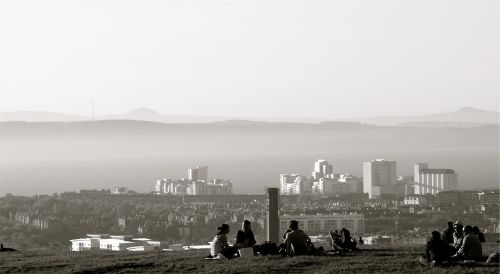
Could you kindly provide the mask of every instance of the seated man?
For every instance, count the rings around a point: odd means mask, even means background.
[[[470,225],[466,225],[463,229],[464,236],[461,244],[456,254],[452,256],[453,259],[458,260],[482,260],[482,246],[477,236],[473,234],[473,229]]]
[[[311,246],[311,240],[307,234],[303,231],[298,229],[298,222],[295,220],[291,220],[289,224],[290,232],[286,234],[285,242],[286,246],[286,254],[290,256],[299,255],[307,255],[311,253],[310,244]]]
[[[453,242],[453,247],[457,250],[459,249],[462,243],[463,239],[463,224],[459,221],[457,220],[454,225]]]
[[[440,233],[437,231],[433,231],[431,235],[432,235],[426,246],[425,263],[426,265],[430,263],[435,266],[440,264],[448,260],[451,254],[452,247],[448,245],[445,241],[441,239]]]

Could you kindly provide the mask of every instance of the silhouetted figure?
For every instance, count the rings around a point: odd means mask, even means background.
[[[338,230],[332,231],[330,229],[329,233],[332,240],[332,247],[333,251],[342,251],[342,245],[341,236],[339,232],[338,234]]]
[[[352,251],[357,250],[356,246],[357,242],[353,240],[350,236],[350,232],[346,228],[342,228],[340,233],[340,235],[336,229],[335,232],[330,231],[330,236],[332,239],[332,249],[335,251],[341,251],[339,252],[348,251]]]
[[[463,224],[458,220],[457,220],[454,225],[453,242],[453,247],[457,250],[459,249],[462,243],[463,237]]]
[[[290,256],[299,255],[306,255],[311,254],[311,240],[307,234],[303,231],[298,229],[298,222],[295,220],[291,220],[289,224],[289,229],[292,231],[288,233],[287,232],[285,241],[286,247],[286,254]]]
[[[0,244],[0,252],[10,252],[17,251],[16,249],[10,248],[4,248],[3,244]]]
[[[364,245],[364,241],[363,241],[362,237],[359,237],[358,242],[359,245]]]
[[[438,231],[434,231],[431,233],[431,237],[426,246],[426,251],[425,258],[428,264],[432,266],[437,266],[444,262],[448,260],[452,254],[452,248],[446,242],[441,239],[441,235]]]
[[[350,235],[350,231],[345,228],[342,228],[341,231],[341,236],[342,246],[344,249],[353,251],[356,250],[356,241],[352,240],[351,236]]]
[[[455,231],[454,229],[453,222],[448,222],[448,227],[443,233],[442,237],[443,241],[447,244],[454,244],[454,239],[453,235]]]
[[[466,225],[463,230],[464,235],[463,240],[460,247],[456,253],[456,254],[451,257],[456,260],[482,260],[482,247],[481,243],[476,235],[474,235],[472,227],[468,225]]]
[[[480,230],[478,226],[473,226],[472,229],[473,229],[473,233],[477,236],[480,242],[483,243],[485,242],[485,237],[481,230]]]
[[[256,243],[255,237],[253,232],[251,228],[251,222],[247,220],[243,220],[245,221],[242,224],[242,229],[237,232],[235,246],[239,248],[253,247]]]

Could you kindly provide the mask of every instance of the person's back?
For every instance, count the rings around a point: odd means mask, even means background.
[[[464,236],[463,241],[461,245],[459,251],[458,249],[457,254],[461,259],[468,260],[481,260],[482,258],[482,247],[481,243],[476,235],[470,234],[468,234]]]
[[[431,238],[427,243],[426,252],[428,261],[434,261],[438,263],[440,263],[446,260],[451,256],[450,251],[449,253],[450,248],[445,242],[438,237],[439,238]]]
[[[288,233],[285,241],[287,245],[287,254],[290,255],[303,255],[308,254],[310,253],[310,249],[309,245],[310,239],[309,237],[304,231],[300,230],[295,230],[293,231]]]
[[[234,244],[240,248],[251,247],[252,247],[255,245],[256,241],[253,233],[251,230],[246,232],[245,231],[239,230],[236,237],[236,244]]]
[[[210,255],[214,257],[217,256],[218,253],[222,252],[222,250],[228,246],[227,238],[225,234],[217,234],[214,238],[210,245]]]
[[[442,237],[444,242],[448,244],[452,244],[454,243],[454,239],[453,235],[455,231],[453,227],[453,223],[452,222],[448,222],[448,227],[443,233],[443,237]]]

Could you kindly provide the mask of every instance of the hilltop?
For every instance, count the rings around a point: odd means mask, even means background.
[[[498,273],[498,266],[458,266],[447,268],[438,268],[430,269],[420,266],[417,259],[424,247],[420,246],[394,248],[384,247],[367,247],[359,253],[346,255],[306,256],[287,258],[279,256],[260,256],[217,261],[213,260],[204,260],[207,251],[153,252],[142,253],[122,252],[49,252],[5,253],[0,256],[0,272],[17,273],[35,272],[40,273],[65,273],[69,272],[78,273],[196,273],[336,273],[477,273]],[[490,244],[485,249],[484,254],[498,250],[498,244]]]

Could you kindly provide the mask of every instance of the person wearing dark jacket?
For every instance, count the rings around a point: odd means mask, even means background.
[[[455,260],[474,260],[478,261],[482,259],[482,247],[481,243],[478,238],[473,232],[472,226],[466,225],[464,228],[464,235],[462,243],[456,254],[451,257]]]
[[[453,222],[448,222],[448,228],[443,232],[442,239],[446,244],[454,244],[454,240],[453,235],[455,232],[453,225]]]
[[[307,255],[311,254],[311,240],[307,234],[303,231],[298,228],[298,222],[295,220],[291,220],[289,223],[289,227],[291,232],[287,233],[285,241],[286,247],[286,254],[290,256],[301,255]]]
[[[480,242],[483,243],[485,242],[485,237],[481,230],[480,230],[478,226],[473,226],[472,229],[473,229],[473,233],[477,236]]]
[[[451,255],[451,248],[446,242],[442,240],[438,231],[434,231],[430,234],[432,235],[426,246],[426,258],[428,262],[432,262],[433,264],[438,265],[444,261],[448,260]]]
[[[253,232],[251,228],[251,222],[245,219],[242,225],[242,229],[237,232],[235,245],[239,248],[253,247],[256,243],[255,237]]]

